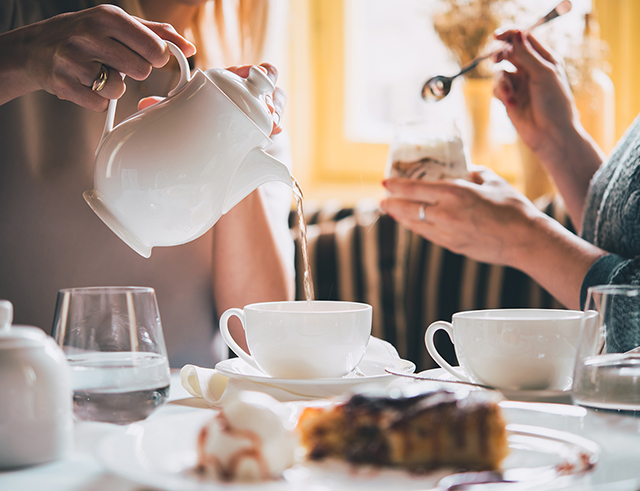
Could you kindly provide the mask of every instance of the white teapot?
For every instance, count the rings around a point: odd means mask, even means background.
[[[149,257],[153,246],[173,246],[194,240],[209,230],[220,218],[262,183],[277,180],[292,186],[292,178],[286,166],[263,150],[270,142],[273,119],[263,97],[274,90],[274,84],[259,67],[252,67],[247,80],[227,70],[212,69],[205,72],[197,69],[191,74],[186,57],[178,47],[167,42],[180,67],[180,80],[164,101],[137,112],[113,128],[117,100],[110,100],[103,136],[97,149],[94,176],[94,189],[84,193],[84,198],[97,215],[126,243],[142,256]]]
[[[0,299],[0,470],[54,461],[65,456],[73,441],[72,395],[68,365],[62,349],[39,328],[27,326],[11,326],[13,310],[11,303]]]

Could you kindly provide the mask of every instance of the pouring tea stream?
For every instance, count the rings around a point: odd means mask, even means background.
[[[269,136],[274,121],[265,101],[265,94],[271,93],[275,87],[267,75],[258,67],[252,67],[247,80],[227,70],[215,69],[190,71],[187,59],[177,46],[167,42],[180,67],[180,80],[163,101],[137,112],[116,126],[114,122],[117,100],[110,100],[103,136],[96,151],[93,189],[82,194],[88,204],[104,223],[129,246],[144,257],[150,258],[152,247],[178,245],[194,240],[208,231],[220,218],[259,186],[270,181],[280,181],[292,187],[294,181],[286,165],[263,151],[271,142]]]

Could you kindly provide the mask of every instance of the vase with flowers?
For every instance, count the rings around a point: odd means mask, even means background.
[[[440,0],[432,15],[434,30],[457,63],[462,66],[486,52],[492,39],[492,34],[501,24],[514,18],[516,8],[512,0]],[[463,91],[471,128],[470,143],[471,158],[474,163],[495,168],[495,151],[490,137],[491,101],[493,94],[492,72],[490,63],[483,62],[465,74],[465,83]]]

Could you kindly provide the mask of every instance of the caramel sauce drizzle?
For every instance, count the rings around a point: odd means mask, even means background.
[[[205,475],[208,471],[213,470],[219,479],[226,482],[230,482],[234,480],[238,471],[239,466],[244,459],[253,459],[258,464],[261,479],[266,480],[271,477],[267,463],[262,450],[262,440],[257,433],[251,430],[247,430],[235,429],[231,427],[225,415],[221,412],[216,417],[220,425],[221,431],[232,438],[245,439],[251,441],[251,446],[247,448],[242,448],[238,450],[229,457],[226,467],[216,455],[207,455],[203,449],[207,440],[209,431],[208,426],[204,427],[199,434],[198,439],[198,464],[195,471]]]

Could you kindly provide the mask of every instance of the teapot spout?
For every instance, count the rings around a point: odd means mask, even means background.
[[[292,177],[287,166],[258,147],[249,152],[236,171],[223,205],[222,213],[225,214],[241,201],[259,186],[270,181],[280,181],[292,187]]]
[[[87,203],[98,216],[113,232],[136,252],[145,258],[151,257],[151,246],[143,241],[126,226],[110,209],[105,199],[96,189],[83,192],[83,197]]]

